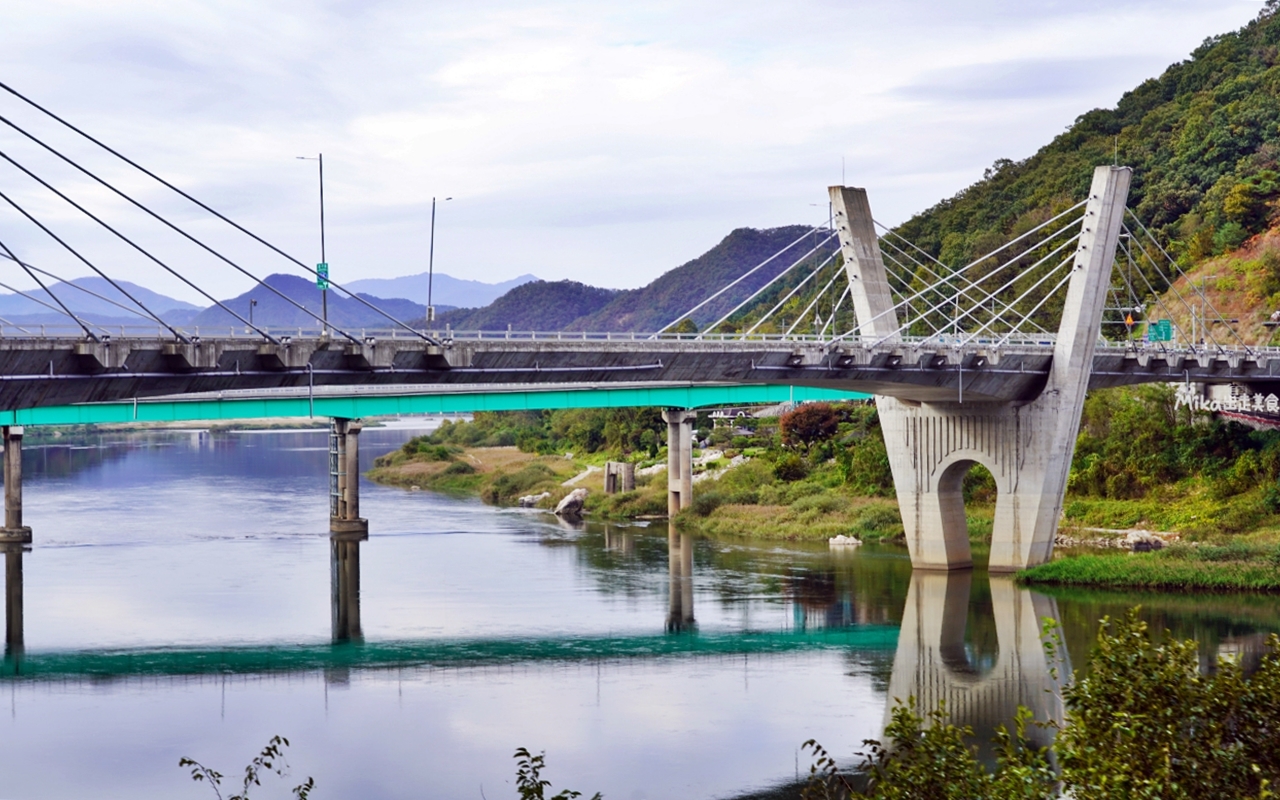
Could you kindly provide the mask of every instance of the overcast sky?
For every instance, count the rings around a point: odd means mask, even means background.
[[[1259,13],[1259,0],[923,0],[814,2],[482,2],[195,0],[5,0],[0,18],[0,78],[309,263],[320,259],[315,165],[295,156],[325,153],[328,258],[336,280],[409,274],[426,270],[431,196],[455,197],[437,210],[436,268],[457,277],[496,281],[527,273],[612,287],[636,287],[706,250],[737,226],[770,227],[825,219],[827,185],[845,182],[868,188],[876,216],[896,223],[971,184],[996,158],[1025,158],[1090,108],[1114,105],[1122,92],[1188,55],[1205,37],[1237,28]],[[245,290],[245,279],[173,240],[7,128],[0,128],[0,149],[97,211],[221,297]],[[0,113],[197,231],[257,273],[300,270],[241,240],[4,95]],[[0,163],[0,188],[109,272],[192,301],[199,297],[120,245],[104,240],[85,220],[7,163]],[[1,202],[0,239],[26,259],[73,277],[89,271]],[[0,266],[0,280],[25,285],[13,267]]]

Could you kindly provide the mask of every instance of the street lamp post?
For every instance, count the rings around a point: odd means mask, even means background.
[[[317,266],[317,287],[321,290],[322,300],[322,317],[323,335],[328,337],[327,310],[328,268],[325,246],[324,182],[323,175],[323,154],[321,153],[315,158],[298,156],[298,160],[313,160],[318,162],[319,176],[320,226],[321,261]]]
[[[254,325],[253,324],[253,311],[254,307],[258,304],[257,300],[251,298],[249,302],[249,314],[248,312],[250,326]]]
[[[432,294],[433,288],[434,235],[437,198],[433,195],[432,202],[430,234],[429,255],[428,304],[427,302],[426,322],[432,322],[435,318],[435,314]],[[453,199],[452,197],[445,197],[444,201],[449,201]]]

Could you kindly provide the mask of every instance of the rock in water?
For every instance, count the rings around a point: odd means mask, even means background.
[[[519,506],[523,508],[533,508],[542,500],[550,497],[550,492],[544,492],[539,494],[522,496],[518,499]]]
[[[583,505],[587,496],[588,492],[585,488],[579,488],[573,490],[559,502],[555,509],[554,514],[561,516],[580,516]]]

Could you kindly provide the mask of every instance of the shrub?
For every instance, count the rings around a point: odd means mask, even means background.
[[[773,471],[778,480],[789,482],[802,480],[809,475],[809,467],[803,458],[793,453],[784,453],[775,460]]]

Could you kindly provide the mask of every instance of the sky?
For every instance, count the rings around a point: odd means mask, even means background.
[[[615,288],[634,288],[703,253],[735,228],[824,222],[828,185],[866,186],[877,219],[893,225],[970,185],[998,158],[1024,159],[1091,108],[1114,106],[1122,93],[1186,56],[1207,37],[1236,29],[1258,14],[1260,0],[878,0],[549,2],[356,0],[5,0],[0,37],[0,80],[310,265],[321,260],[317,164],[297,156],[325,154],[325,255],[336,281],[419,273],[427,269],[433,195],[437,198],[434,267],[452,276],[493,282],[527,273]],[[225,298],[249,288],[250,278],[183,241],[5,125],[0,127],[0,150],[87,208],[206,292]],[[1,91],[0,114],[193,234],[254,275],[302,271]],[[105,272],[202,305],[201,295],[7,163],[0,160],[0,191]],[[0,242],[62,278],[90,274],[89,267],[0,200]],[[16,267],[0,263],[0,282],[23,288],[33,285]]]

